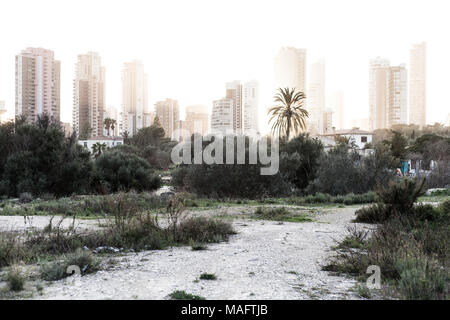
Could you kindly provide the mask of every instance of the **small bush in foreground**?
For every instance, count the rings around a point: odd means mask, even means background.
[[[80,249],[75,252],[65,257],[61,261],[57,261],[52,263],[46,264],[41,267],[41,278],[50,281],[54,281],[62,279],[71,275],[72,274],[67,273],[69,266],[78,266],[80,269],[82,275],[83,275],[95,272],[99,269],[99,263],[97,259],[88,251],[84,251]]]
[[[268,208],[258,207],[252,216],[252,218],[266,220],[278,221],[291,222],[310,222],[314,220],[304,214],[294,214],[284,207]]]
[[[8,286],[11,291],[17,291],[15,292],[21,291],[24,289],[25,281],[26,281],[20,270],[17,268],[12,268],[8,273],[6,279]]]
[[[420,181],[405,178],[398,181],[390,181],[388,188],[378,188],[377,195],[380,201],[380,202],[367,208],[363,208],[357,211],[356,212],[357,217],[355,221],[358,222],[377,223],[385,221],[395,216],[408,215],[415,214],[414,204],[423,193],[423,187],[425,182],[424,178]]]
[[[201,296],[191,294],[184,291],[177,290],[169,294],[169,297],[173,300],[205,300],[205,298]]]
[[[217,280],[217,276],[214,274],[205,273],[201,274],[199,278],[201,279],[199,280]]]

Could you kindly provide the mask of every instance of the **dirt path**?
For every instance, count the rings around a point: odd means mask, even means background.
[[[345,234],[347,226],[354,217],[354,208],[332,209],[327,213],[316,216],[317,222],[293,223],[282,223],[267,221],[254,221],[238,218],[233,223],[238,233],[227,243],[209,245],[206,251],[192,251],[190,247],[174,248],[162,251],[147,251],[114,258],[118,262],[113,268],[79,278],[68,278],[54,283],[45,288],[42,296],[35,296],[36,299],[166,299],[167,295],[176,290],[181,290],[202,296],[208,299],[354,299],[359,298],[350,290],[356,282],[348,278],[332,276],[320,268],[331,254],[330,247],[334,245],[334,239],[338,239]],[[195,280],[204,272],[217,274],[218,279],[213,281]]]

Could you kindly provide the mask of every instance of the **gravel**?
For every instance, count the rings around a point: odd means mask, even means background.
[[[109,269],[81,277],[72,277],[52,283],[45,287],[42,295],[34,295],[35,299],[164,299],[172,292],[180,289],[210,299],[360,299],[351,289],[357,283],[354,279],[332,275],[320,269],[332,252],[330,248],[346,234],[346,229],[354,217],[355,207],[325,209],[325,213],[315,213],[315,222],[293,223],[281,223],[273,221],[256,221],[237,216],[232,222],[238,234],[230,238],[229,242],[209,245],[206,251],[194,251],[189,247],[178,247],[160,251],[148,251],[128,254],[113,258],[115,261]],[[24,228],[23,217],[9,217],[1,216],[0,225],[4,228]],[[43,227],[48,223],[49,217],[33,217],[33,225]],[[218,280],[211,281],[197,280],[202,273],[214,273]],[[224,208],[227,214],[237,214],[243,211],[245,207]],[[84,220],[80,222],[83,227],[95,227],[96,221]],[[220,215],[225,214],[220,210],[199,211],[199,214],[213,213]]]

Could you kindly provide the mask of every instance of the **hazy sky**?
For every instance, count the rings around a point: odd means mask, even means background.
[[[52,49],[62,64],[62,88],[61,97],[62,121],[70,122],[72,109],[72,82],[77,54],[89,51],[98,51],[106,68],[107,104],[121,107],[121,71],[123,63],[135,59],[141,59],[149,76],[149,96],[151,108],[155,102],[168,97],[178,99],[182,108],[190,104],[205,104],[211,109],[212,100],[223,97],[225,81],[258,79],[261,85],[260,122],[265,120],[264,110],[272,103],[273,68],[274,57],[281,46],[293,46],[308,49],[308,63],[323,58],[326,63],[326,94],[343,89],[345,96],[346,124],[350,125],[350,119],[364,117],[368,115],[368,60],[379,55],[390,59],[391,64],[409,63],[409,50],[412,43],[426,41],[428,46],[428,122],[444,121],[450,111],[448,94],[450,67],[449,14],[450,4],[448,0],[422,1],[381,0],[371,1],[355,0],[308,1],[192,0],[171,1],[127,0],[1,0],[0,5],[0,100],[5,100],[12,116],[14,111],[14,56],[28,46]]]

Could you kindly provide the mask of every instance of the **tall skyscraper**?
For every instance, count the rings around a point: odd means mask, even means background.
[[[422,127],[426,125],[427,96],[426,75],[426,42],[421,42],[423,43],[414,44],[410,51],[410,69],[409,92],[409,101],[410,109],[409,118],[409,123],[418,125]]]
[[[325,64],[323,60],[317,62],[310,65],[310,70],[309,85],[306,102],[307,104],[307,109],[309,113],[309,116],[307,120],[308,124],[308,130],[313,133],[322,134],[324,126],[323,123],[323,115],[325,107]]]
[[[211,118],[211,134],[226,134],[234,132],[233,127],[233,120],[234,100],[229,98],[221,98],[223,99],[213,101],[213,106]]]
[[[38,115],[45,113],[55,120],[60,121],[60,61],[54,59],[54,52],[43,48],[27,48],[15,57],[15,67],[16,71],[15,88],[15,112],[16,116],[22,115],[26,117],[29,122],[35,121]]]
[[[233,108],[232,112],[233,120],[232,124],[233,126],[233,132],[237,134],[241,134],[243,130],[243,92],[243,88],[242,84],[238,81],[235,81],[226,83],[226,98],[233,100]]]
[[[247,82],[243,84],[243,108],[244,112],[243,117],[243,133],[246,135],[255,135],[259,133],[258,116],[259,92],[259,83],[255,80]]]
[[[375,59],[371,59],[369,65],[369,126],[370,130],[373,130],[381,128],[386,128],[387,100],[387,77],[388,69],[390,64],[389,60],[378,57]]]
[[[160,101],[155,104],[155,123],[157,117],[160,124],[163,128],[165,132],[165,136],[172,139],[177,139],[180,137],[175,136],[175,130],[179,130],[179,109],[178,100],[167,99],[164,101]]]
[[[407,124],[407,73],[405,65],[395,66],[390,66],[389,60],[378,58],[370,60],[369,71],[369,126],[370,130],[388,128],[395,124]]]
[[[84,138],[95,137],[100,137],[104,135],[104,130],[105,94],[105,69],[101,64],[101,59],[97,52],[89,52],[86,54],[78,55],[78,60],[76,64],[76,73],[74,83],[73,116],[73,126],[78,135]]]
[[[144,65],[139,61],[132,61],[134,62],[125,63],[122,75],[122,82],[123,86],[122,95],[122,130],[128,132],[131,137],[141,129],[151,125],[151,116],[148,107],[148,78],[146,73],[144,73]]]
[[[298,91],[305,93],[306,87],[306,49],[302,49],[291,47],[282,47],[279,51],[275,59],[275,91],[279,88],[294,88]]]
[[[386,118],[387,122],[386,127],[389,128],[393,125],[400,124],[407,124],[407,73],[406,68],[404,64],[397,66],[389,67],[388,74],[388,104],[387,116]]]
[[[211,119],[211,127],[213,133],[228,133],[254,135],[258,134],[258,114],[259,92],[259,85],[256,80],[246,82],[243,86],[240,81],[235,81],[226,83],[226,94],[224,98],[213,102],[213,109]]]
[[[203,105],[192,105],[186,107],[186,119],[184,122],[183,128],[189,132],[189,136],[195,133],[201,134],[203,136],[207,134],[208,132],[209,120],[208,122],[209,117],[207,107]]]

